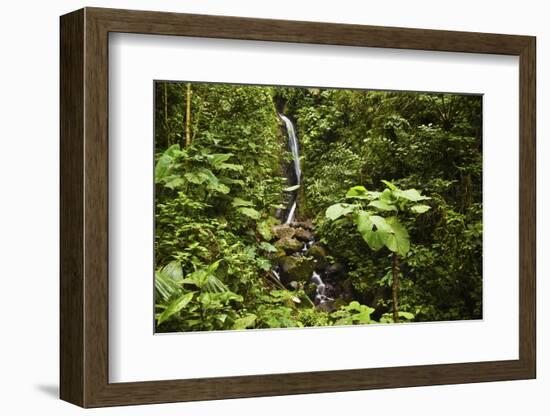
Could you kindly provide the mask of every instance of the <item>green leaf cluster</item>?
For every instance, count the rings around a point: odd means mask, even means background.
[[[415,214],[421,214],[426,212],[432,207],[424,204],[418,204],[419,201],[425,201],[430,199],[414,188],[402,190],[389,181],[382,180],[386,188],[381,192],[369,191],[363,186],[354,186],[347,191],[346,198],[356,200],[355,204],[343,203],[337,203],[327,208],[325,214],[326,218],[333,221],[345,216],[350,215],[364,241],[376,252],[385,246],[389,250],[402,256],[406,256],[410,249],[410,238],[407,230],[400,220],[398,216],[406,211]]]

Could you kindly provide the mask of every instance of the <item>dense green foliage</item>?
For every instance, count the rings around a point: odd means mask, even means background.
[[[301,88],[286,88],[157,82],[155,86],[155,275],[157,328],[158,332],[358,324],[392,321],[392,253],[399,253],[399,321],[418,321],[473,319],[481,318],[482,270],[482,181],[481,98],[476,96]],[[315,238],[322,244],[322,261],[342,271],[332,283],[341,290],[331,308],[314,307],[311,286],[307,279],[290,284],[274,279],[271,269],[279,266],[287,248],[273,235],[292,192],[298,192],[298,221],[313,221]],[[302,185],[295,191],[284,170],[290,159],[286,133],[278,115],[278,110],[294,121],[301,146]],[[399,234],[398,240],[380,239],[380,219]],[[330,216],[331,210],[353,206],[349,211]]]

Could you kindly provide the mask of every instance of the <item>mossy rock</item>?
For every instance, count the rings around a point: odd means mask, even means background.
[[[327,265],[325,272],[327,276],[334,280],[341,280],[345,278],[346,276],[346,272],[344,266],[340,263],[336,263],[329,265]]]
[[[299,260],[299,258],[298,257],[290,256],[285,256],[287,255],[279,257],[276,261],[276,262],[279,267],[280,271],[284,274],[285,274],[291,269],[296,267]]]
[[[296,228],[295,231],[294,238],[295,238],[302,241],[311,241],[313,238],[313,233],[310,231],[306,229],[302,228]]]
[[[274,245],[277,249],[281,249],[283,250],[288,254],[299,252],[303,247],[303,243],[296,239],[288,237],[284,237],[275,242]]]
[[[301,282],[308,282],[312,275],[315,269],[315,264],[312,259],[309,259],[304,257],[284,256],[277,260],[281,274],[281,279],[284,284],[288,284],[292,281]]]
[[[290,224],[296,228],[303,228],[309,230],[313,230],[314,228],[313,223],[310,221],[312,220],[307,220],[303,221],[293,222],[294,223]]]
[[[282,257],[286,256],[286,252],[282,248],[278,247],[276,247],[277,251],[272,253],[270,253],[269,258],[272,260],[276,260]]]
[[[330,300],[326,301],[315,306],[316,310],[320,311],[329,312],[329,313],[332,312],[336,311],[338,309],[334,304],[335,301],[333,300]]]
[[[335,310],[336,310],[343,306],[345,306],[350,302],[348,302],[344,299],[340,297],[335,299],[334,300],[332,306],[333,306]]]
[[[309,248],[307,252],[307,256],[312,256],[317,259],[321,259],[325,260],[327,254],[325,248],[318,244],[315,244]]]
[[[272,227],[271,230],[274,236],[279,239],[291,238],[294,237],[295,233],[295,229],[289,225],[285,224],[281,224],[283,225],[277,225]]]

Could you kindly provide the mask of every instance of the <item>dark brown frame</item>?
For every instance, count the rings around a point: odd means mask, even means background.
[[[60,62],[61,66],[60,119],[61,132],[60,325],[60,395],[62,399],[83,407],[91,407],[326,392],[524,379],[536,378],[535,231],[536,216],[535,171],[536,42],[534,37],[524,36],[289,21],[92,8],[84,8],[61,17]],[[519,130],[520,186],[519,349],[519,360],[344,370],[335,371],[126,383],[109,383],[108,374],[108,38],[109,32],[119,32],[357,46],[511,55],[519,56],[520,74]]]

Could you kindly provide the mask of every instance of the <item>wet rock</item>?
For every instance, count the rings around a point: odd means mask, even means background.
[[[277,259],[277,264],[279,267],[280,272],[283,274],[287,274],[289,270],[297,266],[299,259],[298,257],[290,256],[284,256]]]
[[[285,256],[278,259],[278,264],[281,276],[281,281],[286,285],[293,281],[302,282],[308,282],[314,270],[315,265],[313,261],[303,257]]]
[[[295,228],[294,238],[304,242],[311,241],[313,238],[313,233],[310,231],[306,229],[302,228]]]
[[[317,291],[317,286],[314,284],[310,282],[305,284],[303,289],[306,295],[312,300],[314,299]]]
[[[346,274],[344,266],[340,263],[335,263],[328,266],[325,271],[326,275],[331,279],[336,280],[340,280],[346,277]]]
[[[284,237],[275,242],[274,245],[277,249],[281,249],[285,251],[285,253],[289,254],[297,252],[301,250],[303,246],[303,243],[296,239],[289,237]]]
[[[340,297],[338,298],[336,298],[332,303],[332,307],[336,310],[343,306],[345,306],[350,302]]]
[[[294,228],[287,224],[283,224],[281,225],[277,225],[272,227],[272,233],[279,239],[290,238],[294,237],[295,232]]]
[[[350,279],[346,279],[339,283],[339,292],[340,292],[339,296],[343,301],[346,304],[355,299],[353,285]]]
[[[327,274],[337,274],[343,272],[344,268],[342,264],[340,263],[333,263],[335,264],[331,264],[327,269]]]
[[[288,274],[291,280],[302,281],[308,281],[310,277],[314,270],[314,266],[312,262],[305,260],[303,260],[295,267],[289,270]]]
[[[312,224],[311,220],[307,220],[303,221],[300,221],[294,222],[290,225],[296,228],[301,228],[305,229],[310,230],[310,231],[314,229],[313,222]]]
[[[316,305],[316,309],[320,311],[331,312],[332,312],[338,309],[334,304],[334,300],[328,300]]]
[[[307,255],[313,257],[318,260],[325,260],[327,254],[325,249],[320,245],[319,244],[315,244],[309,248],[307,252]]]
[[[276,247],[277,251],[269,254],[269,258],[272,260],[275,260],[282,257],[286,255],[286,253],[284,249],[280,247]]]
[[[322,272],[327,266],[326,254],[326,250],[321,246],[317,244],[314,244],[307,250],[306,255],[313,258],[315,265],[315,270],[318,272]]]

